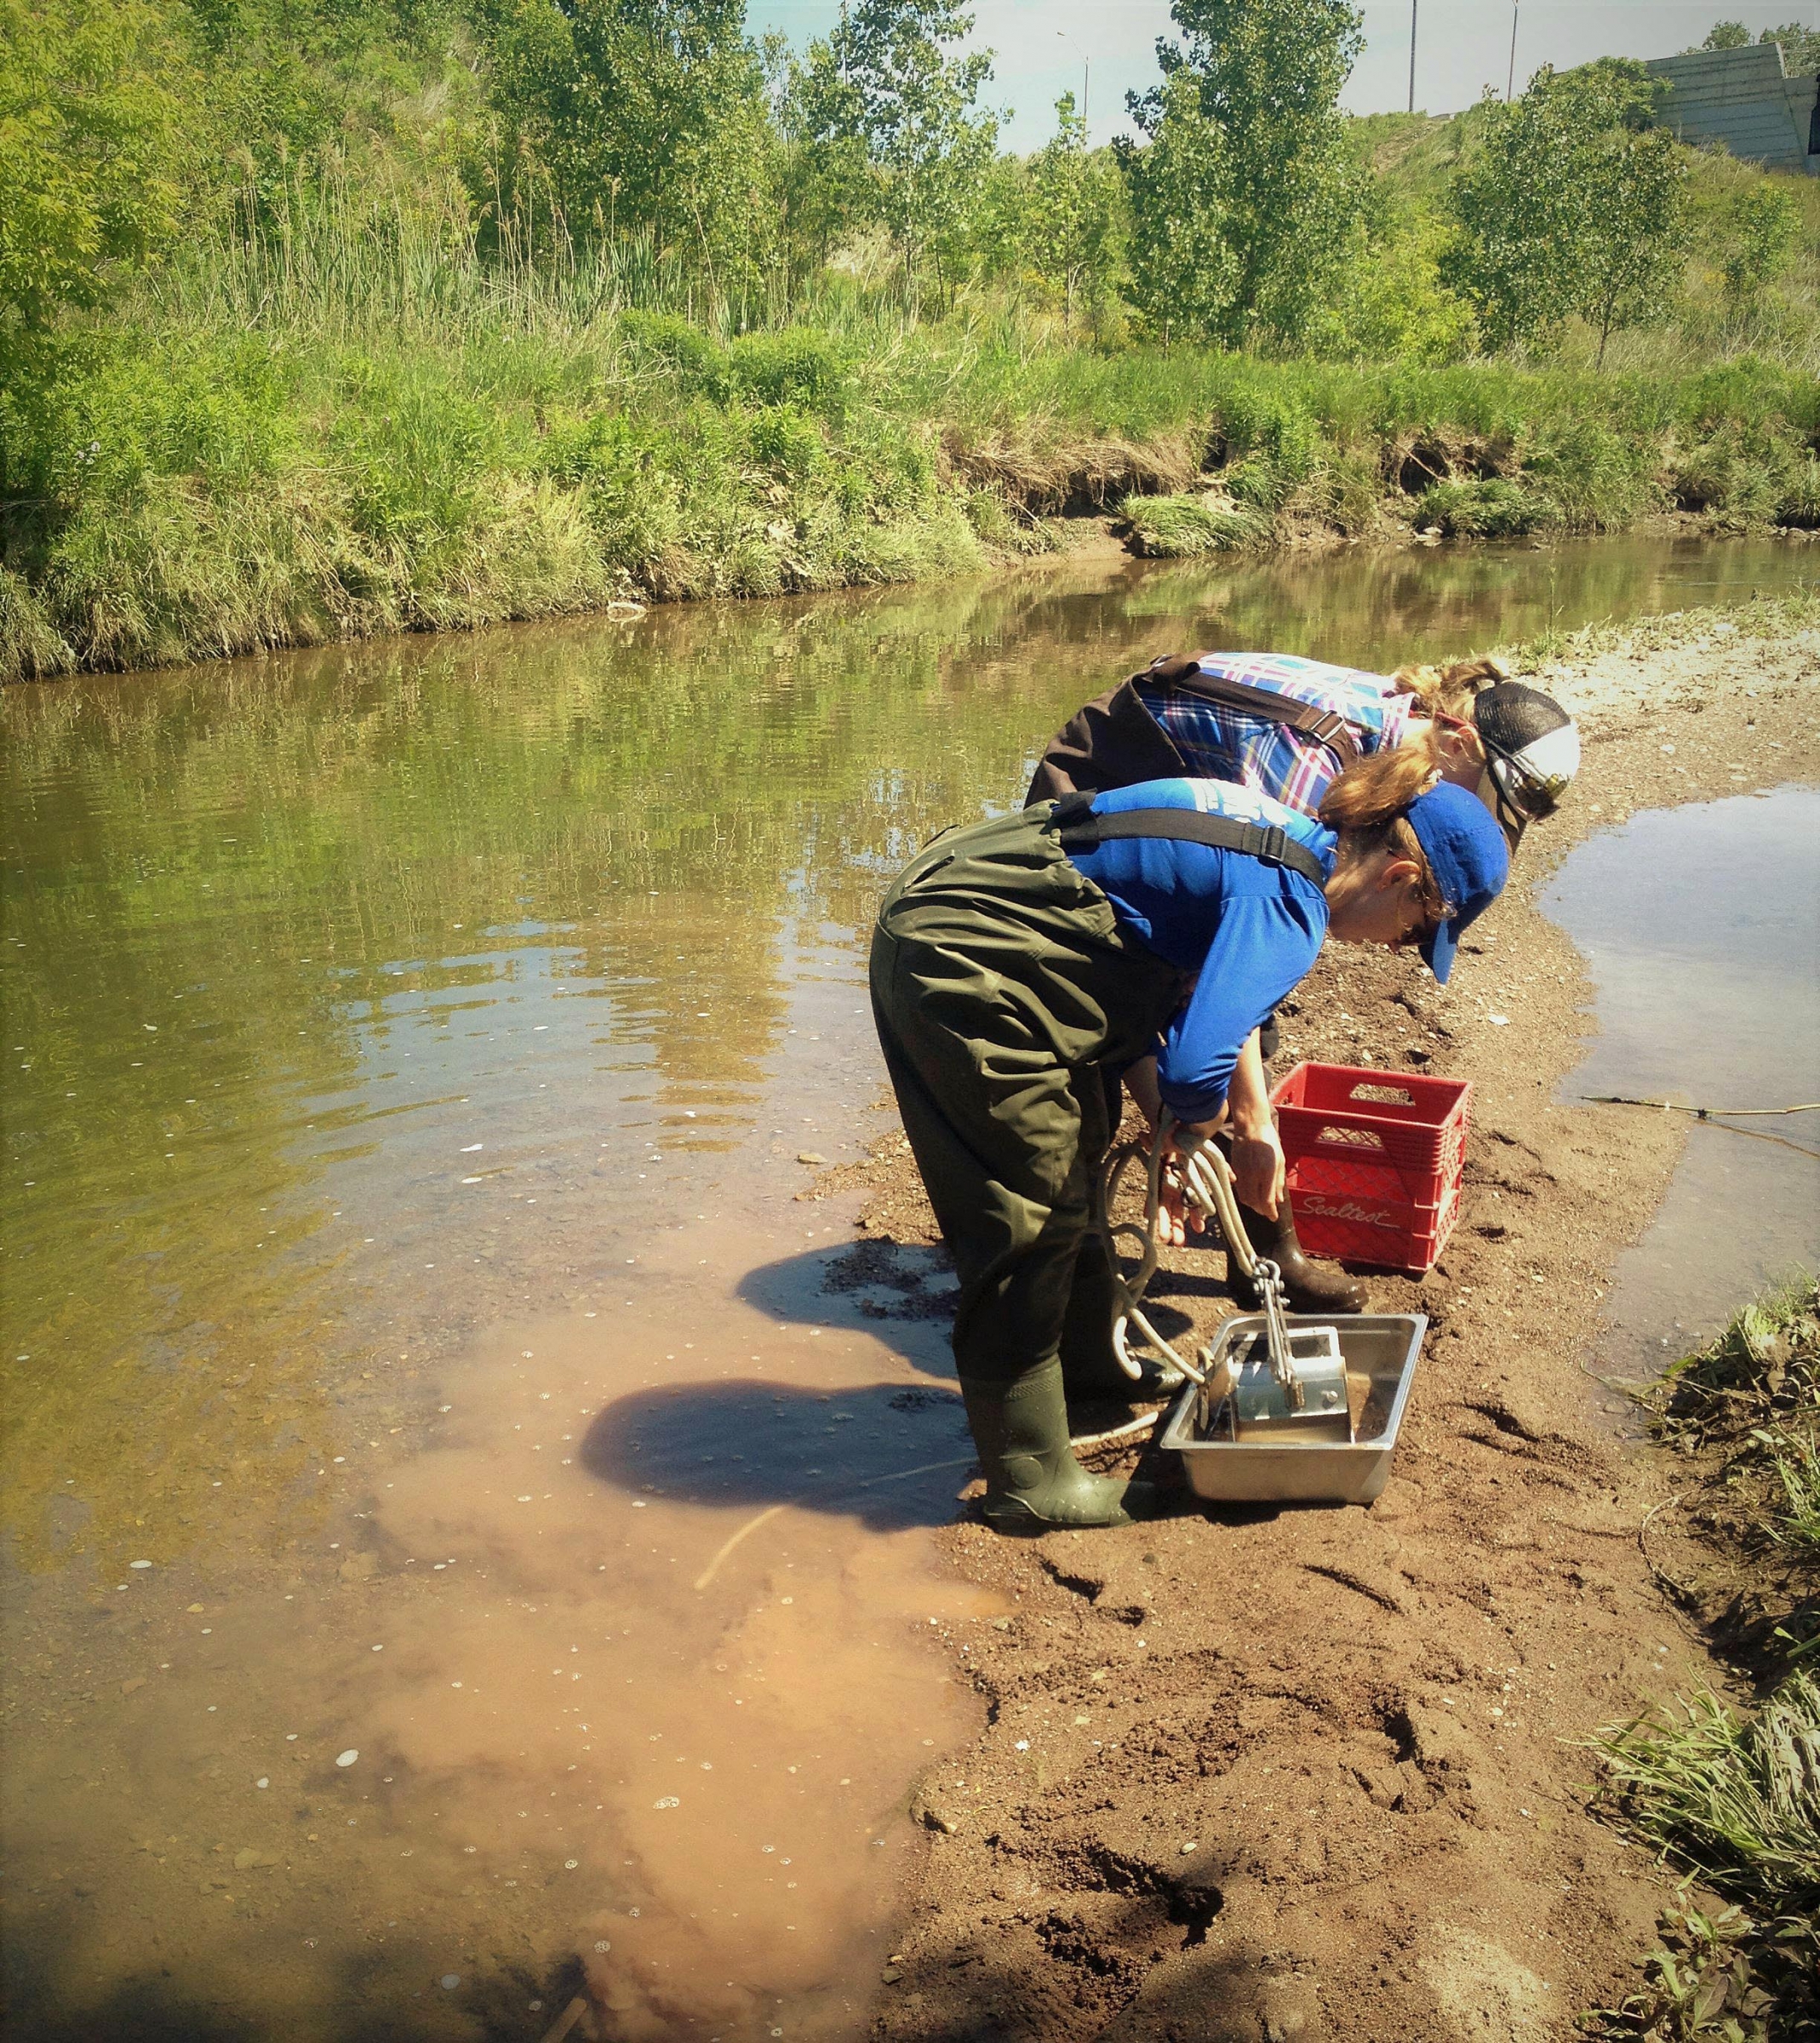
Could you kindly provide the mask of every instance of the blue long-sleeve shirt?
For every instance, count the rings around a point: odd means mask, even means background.
[[[1239,851],[1165,838],[1110,839],[1096,850],[1070,854],[1076,866],[1107,894],[1121,924],[1147,947],[1199,979],[1189,999],[1170,1025],[1159,1048],[1159,1090],[1165,1103],[1182,1119],[1213,1119],[1222,1105],[1239,1051],[1251,1033],[1311,968],[1326,933],[1328,915],[1323,891],[1299,873]],[[1331,874],[1337,840],[1333,831],[1256,791],[1227,782],[1177,778],[1141,783],[1101,793],[1091,803],[1096,815],[1151,808],[1191,810],[1279,827],[1315,854]]]

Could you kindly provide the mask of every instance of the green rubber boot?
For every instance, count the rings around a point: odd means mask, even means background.
[[[1096,1476],[1080,1468],[1072,1452],[1060,1362],[1053,1356],[1009,1382],[960,1378],[966,1415],[987,1479],[985,1518],[1000,1531],[1033,1531],[1050,1527],[1087,1528],[1125,1526],[1155,1511],[1153,1485]]]

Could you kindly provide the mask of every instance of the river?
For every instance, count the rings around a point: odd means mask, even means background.
[[[925,1641],[993,1606],[934,1563],[970,1456],[938,1325],[917,1308],[942,1278],[910,1257],[868,1288],[827,1288],[852,1238],[847,1209],[797,1195],[878,1133],[881,1079],[864,1010],[862,940],[884,879],[936,826],[1016,798],[1041,740],[1082,701],[1153,654],[1194,644],[1275,645],[1376,667],[1796,583],[1812,571],[1798,547],[1631,539],[1555,547],[1342,554],[1193,568],[1063,561],[991,581],[373,644],[7,691],[5,1256],[8,1994],[18,2033],[36,2037],[539,2038],[588,1966],[623,2037],[856,2037],[890,1945],[918,1771],[965,1744],[978,1704]]]

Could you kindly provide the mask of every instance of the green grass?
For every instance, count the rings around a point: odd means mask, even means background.
[[[1210,493],[1199,495],[1173,495],[1127,499],[1123,512],[1137,552],[1152,558],[1191,558],[1211,552],[1243,550],[1260,545],[1270,536],[1270,521],[1256,508]]]
[[[454,182],[398,192],[338,169],[292,175],[273,220],[221,225],[0,393],[0,679],[193,659],[402,630],[455,628],[588,610],[615,600],[779,594],[954,574],[1057,544],[1061,513],[1120,512],[1142,552],[1186,556],[1318,530],[1393,538],[1426,524],[1462,537],[1614,529],[1680,501],[1716,526],[1820,523],[1820,384],[1789,363],[1743,355],[1718,367],[1615,373],[1506,362],[1365,364],[1071,343],[1009,300],[964,290],[948,318],[918,322],[879,278],[827,268],[798,298],[788,321],[741,334],[641,306],[691,303],[690,283],[634,238],[535,266],[486,257]]]
[[[1733,1898],[1777,1913],[1820,1906],[1820,1681],[1799,1668],[1786,1677],[1754,1714],[1739,1710],[1708,1691],[1594,1741],[1605,1768],[1606,1789],[1627,1828]]]
[[[1728,1905],[1714,1911],[1684,1903],[1661,1917],[1661,1946],[1645,1961],[1645,1989],[1588,2018],[1590,2033],[1601,2040],[1712,2038],[1715,2043],[1758,2043],[1812,2034],[1820,2021],[1820,1676],[1811,1665],[1820,1635],[1820,1289],[1806,1276],[1788,1281],[1743,1308],[1710,1343],[1669,1366],[1650,1402],[1657,1434],[1696,1460],[1708,1505],[1698,1520],[1732,1563],[1731,1585],[1741,1600],[1767,1585],[1784,1615],[1768,1639],[1761,1701],[1747,1709],[1706,1689],[1593,1739],[1604,1770],[1599,1806],[1623,1828]]]

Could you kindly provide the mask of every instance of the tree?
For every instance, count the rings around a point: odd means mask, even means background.
[[[1775,43],[1782,45],[1785,71],[1792,76],[1820,72],[1820,29],[1791,22],[1760,31],[1755,41],[1760,44]],[[1752,40],[1743,24],[1734,21],[1716,22],[1703,43],[1690,49],[1686,54],[1748,47]]]
[[[1452,179],[1447,200],[1457,232],[1442,273],[1475,306],[1484,334],[1494,346],[1544,341],[1574,312],[1584,312],[1601,330],[1601,357],[1611,329],[1645,315],[1663,293],[1671,264],[1686,240],[1680,147],[1663,132],[1647,129],[1655,89],[1642,66],[1609,59],[1562,75],[1544,66],[1520,100],[1505,105],[1490,90],[1474,115],[1477,134]]]
[[[993,157],[998,118],[975,104],[993,69],[989,52],[949,58],[944,48],[970,32],[973,19],[949,0],[856,0],[828,38],[811,43],[798,92],[807,138],[834,159],[841,151],[863,152],[869,209],[891,236],[913,283],[924,258],[934,258],[939,289],[953,266],[972,196]]]
[[[1244,324],[1237,302],[1239,262],[1230,236],[1226,136],[1201,111],[1199,82],[1191,72],[1180,68],[1163,83],[1160,106],[1146,109],[1153,124],[1148,148],[1124,151],[1133,209],[1131,298],[1150,329],[1167,340],[1172,334],[1224,339]]]
[[[1134,263],[1141,308],[1153,326],[1173,316],[1171,295],[1197,262],[1206,265],[1218,287],[1197,291],[1210,338],[1236,345],[1254,325],[1293,338],[1302,329],[1360,201],[1359,172],[1345,145],[1337,99],[1362,43],[1359,14],[1345,0],[1176,0],[1170,12],[1183,40],[1157,43],[1163,85],[1127,99],[1132,116],[1164,159],[1142,168],[1145,152],[1127,151],[1134,209]],[[1186,218],[1169,209],[1184,202],[1194,209]],[[1198,168],[1186,160],[1189,151],[1206,152]]]
[[[1085,119],[1076,112],[1073,94],[1067,91],[1056,102],[1057,133],[1029,165],[1027,232],[1032,266],[1062,289],[1066,326],[1072,330],[1078,297],[1107,287],[1119,255],[1119,194],[1116,171],[1106,158],[1088,151]]]
[[[0,0],[0,372],[41,343],[64,311],[100,303],[117,272],[152,259],[175,232],[180,197],[177,123],[157,63],[163,24],[140,0]]]
[[[1583,273],[1577,306],[1600,331],[1597,365],[1601,368],[1613,328],[1638,323],[1666,304],[1686,255],[1685,153],[1668,132],[1653,129],[1642,132],[1611,130],[1596,145],[1591,164],[1592,186],[1581,250]]]
[[[532,167],[547,175],[570,235],[583,241],[626,228],[649,232],[658,260],[681,245],[694,245],[712,290],[718,261],[739,260],[764,227],[768,209],[766,152],[773,136],[758,52],[744,34],[742,0],[498,0],[485,18],[494,60],[490,97],[504,127],[507,168]]]

